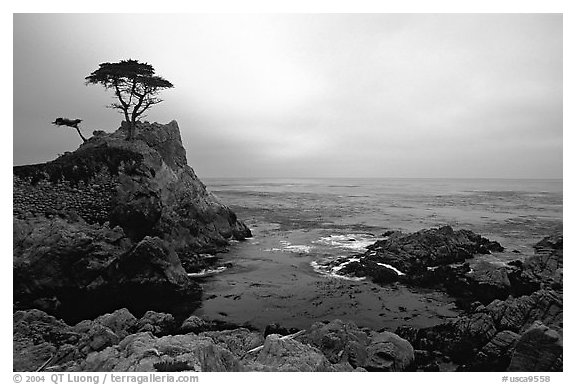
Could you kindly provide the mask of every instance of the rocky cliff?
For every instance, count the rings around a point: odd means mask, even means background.
[[[160,304],[181,295],[197,297],[199,287],[188,278],[186,273],[204,267],[203,253],[223,252],[230,239],[241,240],[251,236],[250,231],[231,210],[210,193],[187,164],[186,153],[182,144],[178,124],[174,120],[166,125],[141,123],[134,141],[126,141],[125,126],[112,133],[98,132],[75,151],[66,153],[48,163],[14,167],[14,297],[16,308],[36,307],[67,318],[73,311],[80,320],[88,313],[125,306],[138,312],[142,301],[156,299]]]

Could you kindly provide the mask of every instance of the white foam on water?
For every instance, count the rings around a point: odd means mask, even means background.
[[[315,261],[311,261],[310,264],[314,271],[321,275],[329,277],[334,278],[352,281],[362,281],[366,279],[366,277],[351,277],[343,275],[337,273],[337,271],[343,267],[347,263],[331,268],[327,269],[327,265],[321,265]]]
[[[283,240],[278,243],[280,243],[282,247],[280,248],[272,248],[266,249],[263,251],[270,252],[284,252],[303,253],[307,254],[310,253],[313,248],[313,246],[303,245],[293,245],[289,242]]]
[[[208,276],[220,273],[226,270],[227,268],[223,266],[221,266],[214,269],[202,269],[201,271],[194,273],[187,273],[187,276],[193,278],[199,278]]]
[[[388,264],[377,262],[377,265],[379,265],[390,269],[394,271],[399,275],[405,275],[405,273],[404,273],[392,266]]]
[[[289,245],[291,246],[286,246],[284,249],[291,252],[304,253],[310,253],[312,246],[302,245]]]
[[[379,239],[374,236],[370,234],[347,234],[343,235],[331,235],[326,237],[322,237],[318,240],[312,242],[319,244],[357,251],[366,251],[366,247],[374,243]]]

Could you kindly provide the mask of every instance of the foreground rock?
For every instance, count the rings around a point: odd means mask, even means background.
[[[106,225],[88,224],[80,218],[50,218],[35,217],[28,220],[14,219],[14,299],[16,308],[36,307],[72,321],[93,317],[104,312],[127,306],[139,313],[148,309],[165,307],[180,300],[193,300],[200,298],[200,288],[187,275],[174,251],[170,249],[164,241],[156,237],[146,237],[135,244],[125,237],[123,230],[119,227],[111,228]]]
[[[148,312],[138,320],[125,308],[90,320],[84,320],[73,327],[39,310],[18,311],[14,315],[14,371],[23,371],[185,371],[396,371],[411,370],[414,360],[414,350],[406,340],[391,332],[376,332],[366,329],[359,329],[354,323],[335,320],[327,324],[319,323],[313,325],[310,331],[302,331],[294,335],[282,336],[278,334],[264,335],[260,332],[238,327],[226,330],[216,330],[182,334],[164,335],[167,327],[174,327],[169,314]]]
[[[477,299],[488,298],[494,294],[495,282],[501,282],[501,289],[510,294],[506,299],[495,299],[486,305],[476,302],[471,305],[468,313],[454,320],[429,328],[417,329],[410,327],[401,327],[396,332],[411,343],[417,351],[426,352],[417,356],[421,358],[416,364],[420,369],[440,364],[437,360],[430,359],[432,353],[437,352],[459,365],[459,370],[472,371],[562,371],[563,296],[562,277],[563,259],[562,234],[557,234],[545,238],[535,245],[535,254],[523,262],[510,264],[509,268],[478,268],[474,281],[469,278],[474,275],[467,272],[454,276],[453,285],[458,282],[460,290],[465,291],[474,285],[485,290],[484,297],[478,294]],[[481,287],[484,280],[491,282],[490,287]]]
[[[138,313],[151,309],[161,310],[168,307],[167,298],[176,303],[183,298],[189,303],[198,298],[199,287],[187,277],[186,273],[199,270],[214,262],[203,253],[223,251],[231,238],[241,240],[251,235],[249,230],[230,209],[209,193],[188,165],[177,122],[173,121],[167,125],[140,123],[134,141],[125,141],[125,126],[110,135],[100,132],[75,150],[47,163],[14,167],[14,300],[17,309],[39,308],[74,321],[125,306]]]
[[[557,233],[543,239],[534,246],[535,253],[523,262],[516,263],[511,265],[512,271],[509,275],[511,281],[516,295],[529,294],[541,288],[549,288],[557,290],[562,290],[563,276],[563,234]]]
[[[483,371],[502,371],[508,368],[514,355],[518,355],[520,351],[531,351],[523,354],[536,360],[539,354],[550,358],[553,363],[546,368],[544,363],[540,368],[545,371],[561,370],[562,357],[558,355],[558,344],[561,348],[562,320],[562,298],[557,292],[543,290],[518,298],[511,298],[505,301],[496,300],[486,307],[480,306],[473,312],[448,322],[429,328],[417,329],[410,327],[400,327],[396,333],[410,342],[418,350],[441,353],[460,366],[460,370]],[[551,341],[536,347],[530,341],[519,345],[519,340],[534,340],[524,335],[536,335],[530,329],[535,322],[554,332],[554,336],[547,338]],[[528,365],[523,365],[524,371],[538,371]],[[429,364],[425,362],[417,364]]]
[[[403,371],[411,369],[414,359],[414,351],[409,342],[395,334],[387,331],[377,332],[367,329],[360,329],[352,322],[346,322],[335,320],[326,324],[322,323],[316,323],[312,325],[311,330],[298,339],[321,350],[331,363],[349,365],[353,368],[363,368],[369,371]]]
[[[557,371],[562,371],[563,367],[563,343],[561,334],[538,321],[536,321],[520,338],[515,347],[508,370],[511,371],[534,371],[538,372]]]

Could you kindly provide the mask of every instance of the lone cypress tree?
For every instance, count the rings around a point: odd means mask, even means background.
[[[108,106],[120,110],[123,114],[129,128],[127,140],[131,140],[134,136],[137,121],[150,107],[163,101],[158,96],[160,91],[164,89],[172,88],[173,84],[161,77],[156,75],[153,66],[146,63],[141,63],[136,60],[129,59],[114,63],[103,63],[99,65],[99,68],[86,77],[86,85],[95,84],[101,84],[107,89],[111,89],[115,94],[117,101]]]

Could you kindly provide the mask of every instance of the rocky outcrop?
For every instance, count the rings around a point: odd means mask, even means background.
[[[319,348],[332,364],[341,363],[349,363],[353,368],[365,366],[368,359],[367,347],[369,343],[369,337],[367,332],[359,329],[353,322],[344,322],[340,320],[335,320],[326,324],[319,322],[313,324],[311,328],[305,335],[299,339],[303,342]]]
[[[68,369],[72,371],[86,371],[95,372],[100,371],[115,372],[136,371],[140,372],[157,371],[240,371],[239,360],[229,351],[213,343],[211,339],[197,336],[193,334],[169,336],[158,338],[147,332],[140,332],[126,337],[117,345],[91,354]]]
[[[562,290],[563,276],[563,234],[557,233],[543,239],[534,246],[535,253],[523,262],[514,263],[510,265],[511,269],[509,276],[515,291],[515,295],[529,294],[541,288],[551,288],[555,290]]]
[[[14,300],[17,309],[36,307],[72,321],[89,318],[124,306],[139,315],[148,310],[163,310],[184,298],[189,303],[199,299],[199,286],[188,277],[186,273],[202,269],[215,261],[205,259],[203,253],[223,251],[230,239],[241,240],[251,235],[249,229],[237,219],[234,213],[207,190],[188,165],[177,122],[173,121],[167,125],[140,123],[134,141],[125,141],[125,126],[111,134],[99,133],[81,145],[76,151],[64,154],[54,161],[42,164],[14,167]]]
[[[460,366],[460,370],[481,371],[504,371],[511,363],[512,356],[519,350],[519,341],[535,323],[544,326],[536,335],[545,330],[547,334],[561,336],[563,325],[563,307],[561,294],[550,290],[540,290],[530,295],[517,298],[510,297],[505,301],[495,300],[487,306],[480,305],[470,313],[448,322],[433,327],[418,329],[410,327],[400,327],[396,333],[410,342],[416,349],[431,352],[438,351]],[[546,342],[526,354],[534,356],[537,350],[546,357],[554,357],[554,363],[548,363],[549,367],[542,371],[555,370],[562,365],[562,356],[557,354],[558,350],[556,347],[562,340],[555,337],[550,339],[550,343]],[[430,362],[419,362],[418,367],[426,366]],[[535,371],[528,366],[523,366],[525,371]],[[531,342],[523,345],[529,347],[535,344]]]
[[[360,277],[367,276],[375,283],[383,285],[398,281],[414,286],[443,288],[451,294],[461,299],[488,303],[496,298],[505,299],[510,293],[510,284],[507,269],[487,263],[475,264],[473,269],[468,261],[478,254],[485,254],[504,251],[502,246],[468,230],[453,230],[450,226],[428,229],[409,234],[398,232],[388,232],[386,238],[367,247],[368,251],[361,255],[355,257],[353,261],[344,264],[337,274]]]
[[[302,331],[290,336],[275,334],[264,335],[260,332],[240,327],[194,333],[163,335],[173,324],[170,314],[150,312],[138,319],[125,308],[70,326],[40,310],[17,311],[14,315],[14,371],[21,371],[173,371],[366,371],[394,371],[411,370],[414,359],[414,351],[408,342],[397,335],[386,331],[376,332],[366,329],[359,329],[354,323],[335,320],[327,324],[319,323],[313,325],[310,331]]]
[[[416,350],[429,353],[416,355],[421,360],[415,364],[422,370],[439,363],[430,359],[432,352],[438,352],[460,365],[459,370],[472,371],[551,371],[562,370],[563,297],[562,290],[562,235],[557,234],[545,238],[535,245],[535,254],[522,262],[515,262],[506,267],[496,267],[483,264],[476,265],[474,273],[468,266],[457,275],[451,269],[450,284],[453,290],[466,291],[478,300],[498,296],[496,290],[501,290],[501,294],[510,294],[504,299],[495,299],[486,305],[476,302],[470,305],[469,312],[454,320],[433,327],[419,329],[401,326],[396,332],[411,343]]]
[[[335,320],[328,323],[315,323],[308,332],[298,339],[320,349],[332,364],[348,365],[354,368],[361,368],[371,371],[405,371],[410,369],[414,360],[414,351],[409,342],[395,334],[387,331],[377,332],[366,329],[361,329],[352,322],[344,322],[340,320]]]
[[[358,262],[349,263],[342,269],[342,273],[352,274],[359,269],[371,276],[376,273],[382,274],[381,270],[392,273],[389,280],[397,280],[399,276],[405,275],[409,277],[426,273],[430,268],[457,263],[461,263],[477,254],[487,254],[493,251],[503,251],[502,246],[468,230],[460,230],[454,231],[449,225],[440,228],[428,229],[409,234],[398,232],[391,233],[387,238],[367,247],[368,251],[361,255]]]
[[[114,226],[119,225],[130,239],[137,241],[148,235],[157,236],[171,243],[180,257],[185,258],[204,251],[215,251],[226,245],[229,239],[243,239],[250,236],[250,231],[242,222],[238,221],[234,213],[209,192],[188,165],[177,122],[173,121],[166,125],[145,123],[139,123],[134,141],[125,141],[125,126],[111,134],[102,134],[92,137],[75,151],[68,153],[49,163],[14,167],[15,217],[26,218],[28,213],[47,215],[75,212],[90,223],[108,221]],[[97,216],[81,208],[92,205],[95,200],[99,209]],[[57,194],[49,193],[51,187]],[[102,190],[97,190],[101,186],[107,186]]]
[[[280,335],[274,334],[267,336],[262,349],[257,353],[255,359],[245,359],[246,370],[253,371],[292,371],[311,372],[334,371],[331,364],[327,359],[319,350],[315,348],[292,339],[282,339]]]
[[[561,334],[538,321],[536,321],[526,332],[522,334],[514,349],[508,371],[519,371],[523,372],[530,371],[540,372],[557,371],[562,371],[563,367],[563,343]]]
[[[69,345],[75,345],[79,342],[80,337],[73,329],[62,321],[39,310],[34,309],[26,311],[18,311],[13,314],[13,371],[35,371],[40,368],[54,356],[62,346]]]
[[[168,307],[179,300],[197,300],[200,296],[200,288],[187,275],[174,251],[169,248],[164,241],[156,237],[147,237],[135,244],[128,239],[120,227],[111,228],[107,225],[88,224],[80,218],[50,218],[34,217],[27,220],[14,219],[14,299],[16,308],[22,309],[35,307],[72,321],[77,321],[122,307],[127,307],[140,314],[149,309]]]

